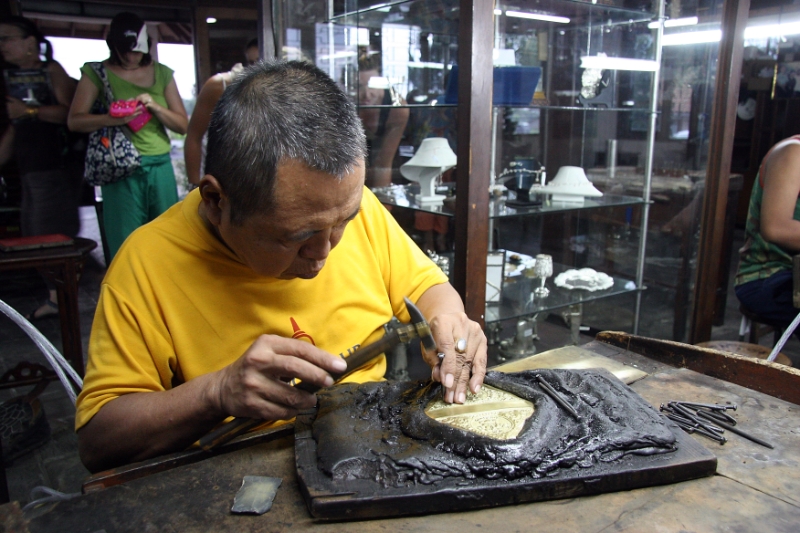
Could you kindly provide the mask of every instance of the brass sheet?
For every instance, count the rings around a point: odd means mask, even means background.
[[[648,375],[646,372],[599,355],[576,346],[566,346],[561,348],[551,350],[522,359],[497,366],[491,369],[507,373],[538,369],[574,369],[602,368],[609,371],[627,385]]]
[[[440,398],[433,401],[425,408],[425,413],[433,419],[439,422],[490,438],[501,440],[515,439],[521,431],[525,422],[534,412],[533,403],[506,392],[485,384],[477,394],[468,393],[464,404],[447,404]]]
[[[533,404],[514,395],[498,389],[484,385],[478,395],[468,394],[464,404],[446,404],[441,399],[431,402],[425,410],[426,414],[439,422],[494,439],[505,440],[516,438],[521,431],[525,422],[534,412]],[[622,381],[629,384],[648,375],[644,372],[576,346],[566,346],[492,368],[506,373],[537,369],[574,369],[602,368],[609,371]]]

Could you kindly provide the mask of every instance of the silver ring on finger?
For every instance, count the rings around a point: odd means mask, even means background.
[[[466,339],[462,338],[459,338],[455,345],[455,351],[462,354],[466,352],[467,343]]]

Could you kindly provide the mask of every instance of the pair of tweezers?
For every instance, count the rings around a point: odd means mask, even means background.
[[[544,391],[557,403],[564,409],[570,413],[576,420],[581,420],[580,416],[573,406],[570,405],[563,396],[556,391],[553,387],[538,374],[536,374],[535,377],[537,381]]]

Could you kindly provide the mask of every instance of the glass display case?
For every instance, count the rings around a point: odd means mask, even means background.
[[[475,84],[493,84],[492,107],[485,117],[490,134],[469,148],[490,155],[489,173],[468,178],[485,184],[488,250],[505,250],[506,259],[517,257],[524,261],[545,253],[553,258],[553,275],[545,281],[548,296],[533,294],[540,281],[513,261],[505,261],[500,296],[485,302],[484,322],[488,325],[569,309],[574,321],[585,305],[608,299],[597,328],[637,331],[644,273],[653,170],[653,150],[657,120],[657,95],[664,4],[647,0],[523,0],[494,3],[491,69],[475,72],[468,84],[458,78],[460,7],[466,3],[455,0],[419,0],[384,2],[364,0],[274,1],[275,36],[283,57],[310,60],[329,74],[356,102],[370,143],[367,184],[422,247],[443,255],[454,252],[453,230],[461,224],[456,207],[464,172],[472,172],[464,161],[438,175],[434,195],[422,190],[406,170],[425,138],[443,138],[458,154],[459,107]],[[599,196],[554,196],[548,189],[561,168],[579,167]],[[556,286],[554,280],[560,272],[589,268],[614,278],[610,287],[594,291]],[[679,196],[692,188],[691,180],[664,178],[664,188]],[[672,217],[692,201],[688,197],[672,204],[664,217]]]

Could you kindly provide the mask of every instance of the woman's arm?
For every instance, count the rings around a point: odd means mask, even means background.
[[[793,252],[800,252],[800,221],[794,219],[795,208],[800,194],[800,143],[789,143],[774,150],[764,166],[764,190],[761,208],[760,232],[766,240]]]
[[[164,107],[155,102],[151,96],[145,93],[137,96],[137,100],[141,101],[153,115],[155,115],[164,126],[173,131],[180,134],[184,134],[187,132],[188,122],[187,114],[175,82],[174,77],[167,86],[164,95],[168,107]]]
[[[58,124],[66,124],[68,111],[75,89],[75,83],[67,74],[58,62],[52,61],[47,67],[57,104],[40,106],[35,108],[30,108],[21,100],[11,97],[7,97],[7,106],[9,117],[14,120],[25,116],[29,109],[35,109],[37,120]]]
[[[392,164],[397,151],[409,118],[409,109],[404,107],[391,108],[388,115],[385,127],[383,138],[379,143],[373,165],[370,170],[370,186],[387,186],[391,184],[392,172]]]
[[[67,125],[70,130],[88,133],[107,126],[118,126],[126,124],[135,117],[138,113],[126,117],[118,118],[111,117],[109,114],[98,115],[90,113],[93,104],[99,94],[99,90],[89,78],[84,74],[79,81],[69,112],[67,119]]]
[[[201,178],[200,174],[202,151],[202,139],[208,127],[214,107],[224,91],[224,85],[221,77],[217,75],[210,78],[204,85],[198,97],[188,126],[188,130],[184,145],[184,153],[187,176],[190,183],[197,185]]]
[[[66,115],[75,93],[77,83],[66,72],[58,62],[52,60],[48,65],[51,81],[56,98],[59,104],[65,108],[64,118],[66,122]]]

